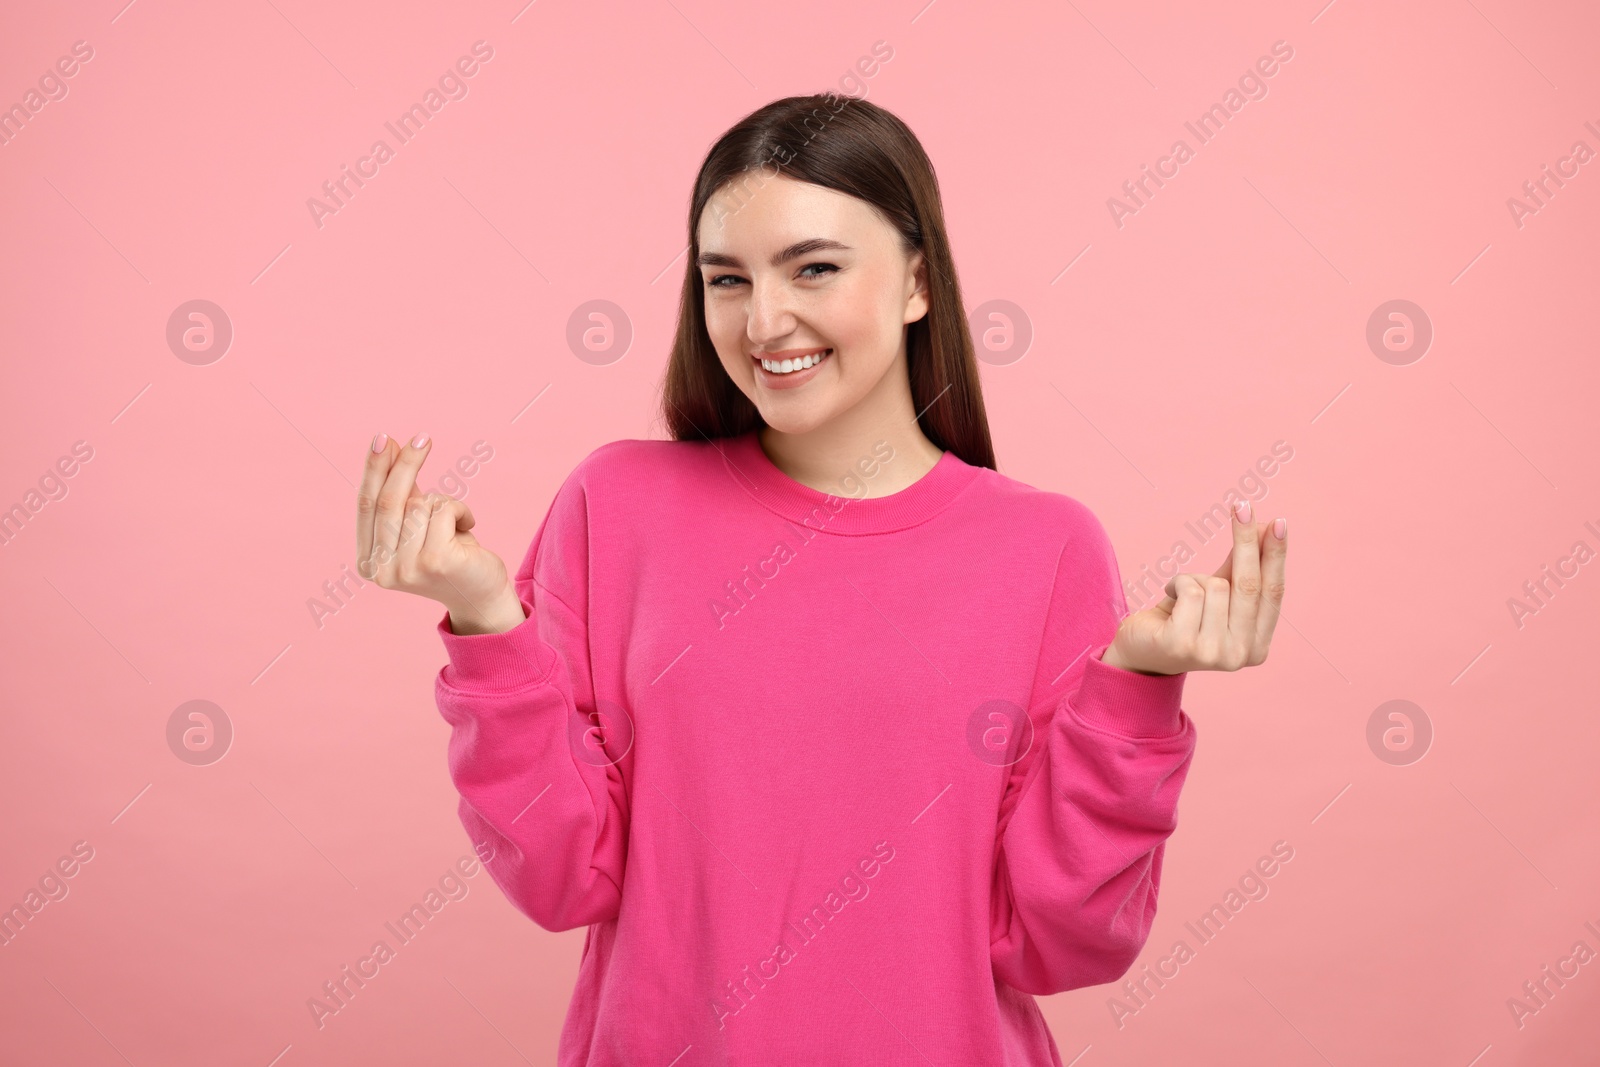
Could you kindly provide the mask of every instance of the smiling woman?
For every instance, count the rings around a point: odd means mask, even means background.
[[[1233,551],[1213,575],[1176,574],[1162,602],[1129,616],[1108,534],[1087,505],[997,472],[973,348],[930,160],[902,120],[866,100],[811,96],[781,99],[743,118],[713,145],[694,183],[678,321],[661,401],[672,440],[618,440],[596,447],[563,482],[515,571],[477,542],[466,503],[414,489],[430,440],[375,438],[358,499],[358,552],[380,585],[430,597],[447,607],[436,628],[450,659],[434,680],[464,829],[494,849],[484,868],[520,912],[550,931],[589,927],[556,1058],[563,1067],[847,1062],[1054,1066],[1062,1062],[1035,998],[1121,978],[1146,943],[1197,731],[1180,704],[1187,671],[1235,669],[1264,660],[1281,600],[1285,529],[1268,538],[1247,509],[1232,516]],[[874,879],[870,906],[845,908],[866,886],[838,873],[888,841],[894,864]],[[973,732],[996,731],[994,708],[1017,736],[974,748]]]

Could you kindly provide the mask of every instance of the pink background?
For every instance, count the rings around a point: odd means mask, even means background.
[[[546,933],[515,911],[483,873],[320,1030],[306,1004],[469,850],[444,760],[448,728],[433,705],[438,605],[367,586],[318,623],[307,604],[354,562],[354,488],[373,433],[434,435],[425,484],[483,440],[494,452],[463,484],[488,544],[519,561],[558,484],[593,447],[618,438],[662,437],[655,404],[674,315],[691,178],[714,137],[763,102],[832,87],[881,39],[894,56],[859,84],[916,130],[937,166],[968,306],[1010,300],[1033,324],[1027,354],[989,353],[982,377],[1002,472],[1088,502],[1112,533],[1126,578],[1186,541],[1209,573],[1225,552],[1184,525],[1236,492],[1291,520],[1290,590],[1269,663],[1240,673],[1193,675],[1184,702],[1201,735],[1143,964],[1154,963],[1279,840],[1295,850],[1269,887],[1119,1028],[1101,986],[1042,1000],[1064,1060],[1086,1066],[1152,1064],[1567,1064],[1600,1057],[1600,962],[1590,962],[1519,1028],[1506,1002],[1600,927],[1596,707],[1578,666],[1592,661],[1600,570],[1588,563],[1518,626],[1509,603],[1581,541],[1600,548],[1593,328],[1600,161],[1590,162],[1520,228],[1506,202],[1600,125],[1593,5],[1509,3],[1173,5],[902,3],[319,4],[101,1],[15,10],[0,41],[0,105],[16,102],[81,39],[95,54],[0,152],[0,340],[8,359],[0,429],[0,508],[22,503],[78,440],[94,452],[0,552],[7,664],[0,906],[20,901],[78,840],[94,854],[0,956],[5,1063],[550,1064],[585,935]],[[449,68],[480,39],[495,50],[455,99],[319,229],[306,204]],[[1279,39],[1295,51],[1232,121],[1119,229],[1105,204],[1211,106]],[[177,759],[166,732],[175,708],[197,698],[220,705],[236,733],[224,759],[202,767]],[[169,316],[192,298],[216,302],[233,324],[232,346],[209,366],[179,360],[165,340]],[[573,310],[599,298],[621,306],[634,331],[627,354],[603,366],[578,358],[565,339]],[[1395,366],[1366,344],[1368,317],[1394,298],[1420,304],[1435,332],[1423,358]],[[1388,700],[1414,701],[1434,730],[1425,759],[1393,766],[1368,747],[1367,721]],[[1258,482],[1246,476],[1281,440],[1293,454]]]

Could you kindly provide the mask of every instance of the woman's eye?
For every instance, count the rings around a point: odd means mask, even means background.
[[[829,263],[812,263],[801,269],[800,276],[813,279],[821,277],[826,273],[836,272],[840,269],[836,265]],[[706,284],[707,288],[730,288],[745,281],[741,276],[724,274],[714,276],[707,280]],[[815,270],[825,273],[809,274],[805,272]]]

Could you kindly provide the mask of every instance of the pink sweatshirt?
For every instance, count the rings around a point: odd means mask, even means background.
[[[1114,553],[1098,518],[1076,499],[1030,487],[948,453],[913,486],[884,497],[856,498],[885,465],[908,462],[881,443],[830,496],[791,480],[766,457],[754,432],[714,443],[623,440],[593,450],[561,485],[514,578],[528,621],[503,634],[454,635],[447,612],[437,627],[450,658],[435,681],[461,819],[496,884],[520,911],[549,931],[589,927],[557,1055],[562,1067],[857,1063],[880,1065],[1059,1065],[1062,1061],[1033,997],[1116,980],[1131,966],[1152,928],[1164,852],[1195,745],[1195,726],[1179,706],[1184,676],[1141,676],[1100,662],[1126,608]]]

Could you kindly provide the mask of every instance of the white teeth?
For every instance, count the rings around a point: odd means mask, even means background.
[[[796,359],[785,359],[781,361],[761,360],[762,367],[772,373],[784,374],[811,367],[822,361],[831,350],[822,353],[809,355]]]

